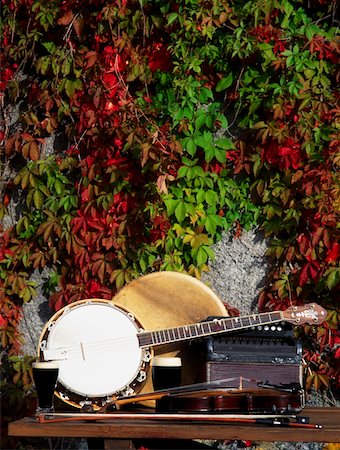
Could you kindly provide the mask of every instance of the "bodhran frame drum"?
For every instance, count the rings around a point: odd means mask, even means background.
[[[89,407],[98,410],[119,395],[126,396],[153,391],[150,363],[153,354],[168,356],[181,356],[183,363],[182,384],[191,384],[195,382],[201,361],[189,342],[166,344],[147,349],[140,348],[138,344],[137,333],[144,330],[150,331],[200,322],[210,316],[228,316],[227,311],[223,303],[212,290],[200,281],[188,275],[175,272],[157,272],[136,279],[124,287],[113,297],[112,301],[97,299],[87,299],[72,303],[56,313],[46,325],[41,334],[38,349],[38,355],[41,360],[51,359],[59,361],[59,378],[55,394],[65,402],[77,408]],[[153,406],[153,402],[145,402],[145,406]]]
[[[203,282],[189,275],[177,272],[166,271],[164,272],[155,272],[141,277],[133,281],[121,289],[112,300],[118,305],[126,308],[142,321],[144,328],[149,331],[201,322],[210,316],[229,316],[228,312],[222,300]],[[154,355],[161,356],[179,356],[182,360],[182,384],[191,384],[201,380],[202,355],[197,352],[196,346],[192,346],[190,342],[186,341],[181,343],[162,345],[154,348]],[[142,387],[140,393],[151,392],[153,388],[151,370],[148,370],[146,383]],[[148,406],[152,406],[154,402],[145,402]]]

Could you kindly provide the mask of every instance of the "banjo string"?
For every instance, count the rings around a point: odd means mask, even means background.
[[[132,335],[130,336],[126,336],[101,340],[88,342],[79,341],[79,343],[74,344],[56,347],[48,347],[48,350],[60,351],[65,350],[69,353],[75,354],[79,352],[80,354],[82,346],[84,351],[84,352],[94,350],[100,349],[107,350],[108,348],[112,348],[125,347],[129,345],[136,345],[137,341],[136,340],[136,335]]]

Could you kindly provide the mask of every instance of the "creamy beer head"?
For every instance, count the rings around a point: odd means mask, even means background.
[[[32,368],[37,369],[59,369],[59,366],[58,362],[54,361],[37,361],[32,363]]]
[[[180,367],[182,366],[182,362],[180,357],[157,357],[157,356],[152,359],[152,364],[153,366],[162,367]]]

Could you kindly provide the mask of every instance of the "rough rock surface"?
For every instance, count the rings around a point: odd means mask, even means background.
[[[227,233],[222,240],[213,247],[215,254],[215,260],[210,263],[210,271],[202,275],[202,281],[206,283],[219,297],[223,301],[232,307],[237,308],[241,314],[247,314],[256,310],[256,301],[260,290],[263,285],[268,267],[268,262],[265,255],[267,247],[266,241],[260,234],[254,231],[244,232],[239,238],[234,238],[231,233]]]
[[[23,315],[19,329],[24,341],[21,350],[22,354],[33,356],[36,356],[38,347],[39,339],[43,329],[47,322],[53,314],[49,307],[47,299],[43,295],[41,286],[47,274],[47,270],[45,270],[40,274],[37,270],[31,278],[31,281],[37,282],[37,290],[38,294],[36,298],[23,306]]]

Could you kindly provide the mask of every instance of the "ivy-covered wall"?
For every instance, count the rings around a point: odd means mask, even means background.
[[[30,387],[30,361],[17,356],[20,348],[19,324],[22,305],[34,300],[36,285],[31,279],[32,272],[48,269],[43,288],[53,311],[79,299],[95,297],[110,298],[126,283],[146,272],[158,270],[184,271],[198,278],[209,262],[215,256],[212,247],[229,228],[238,236],[242,230],[257,227],[269,238],[271,267],[266,286],[258,298],[259,309],[285,309],[288,305],[316,302],[328,309],[328,319],[320,326],[307,326],[299,331],[305,341],[305,360],[309,367],[307,387],[339,389],[339,290],[340,282],[339,206],[339,43],[336,0],[205,0],[86,0],[2,0],[0,101],[2,105],[1,126],[1,219],[5,218],[14,199],[20,212],[15,225],[2,231],[0,257],[1,321],[0,328],[5,387],[23,400]],[[46,141],[54,137],[54,154],[46,157]],[[10,114],[16,106],[20,117],[14,124]]]

